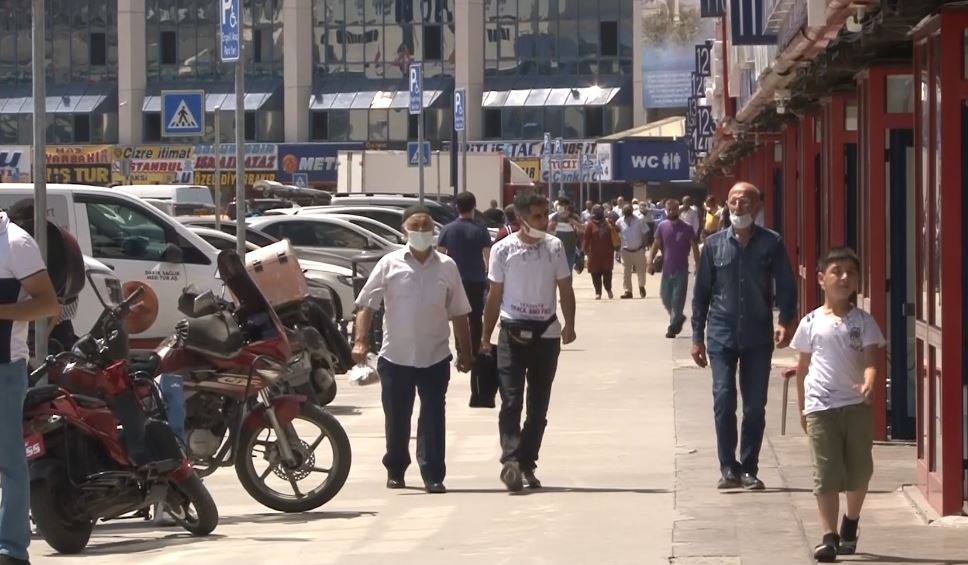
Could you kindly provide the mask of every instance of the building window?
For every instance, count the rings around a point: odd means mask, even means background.
[[[244,137],[246,141],[256,141],[256,112],[252,111],[248,111],[244,113]]]
[[[329,140],[328,129],[328,116],[326,112],[320,111],[313,111],[311,114],[311,127],[310,136],[312,140]]]
[[[583,137],[599,137],[604,135],[603,120],[604,122],[604,113],[602,107],[585,107],[584,110],[585,113],[584,120],[585,131]]]
[[[107,35],[103,32],[92,32],[89,37],[89,58],[91,66],[102,66],[107,64]]]
[[[408,114],[408,140],[416,140],[418,137],[418,115]]]
[[[146,142],[156,142],[161,141],[161,135],[162,131],[161,122],[161,117],[159,112],[144,113],[144,133],[143,137]]]
[[[263,60],[263,40],[262,30],[257,29],[253,31],[253,39],[252,43],[253,59],[255,63],[261,63]]]
[[[489,139],[500,138],[502,135],[502,131],[501,110],[497,109],[484,109],[484,137]]]
[[[424,51],[424,60],[433,61],[438,61],[442,59],[442,39],[440,26],[434,25],[423,25]]]
[[[903,75],[893,75],[886,77],[886,104],[888,113],[913,113],[914,109],[914,93],[913,76],[909,74]]]
[[[177,58],[177,41],[176,32],[172,31],[164,31],[160,33],[160,56],[162,65],[175,65],[178,63]]]
[[[87,143],[91,141],[91,129],[90,120],[91,116],[88,114],[77,114],[73,116],[73,133],[74,131],[73,141],[77,143]]]
[[[613,21],[604,21],[600,23],[600,48],[602,57],[614,57],[618,56],[618,23]]]

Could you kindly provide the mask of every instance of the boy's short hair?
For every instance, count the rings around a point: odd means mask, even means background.
[[[456,202],[457,208],[459,213],[464,214],[468,213],[474,210],[476,206],[476,198],[474,194],[465,190],[456,196]]]
[[[547,209],[548,203],[548,199],[541,193],[534,191],[524,191],[517,194],[514,199],[514,207],[519,217],[527,217],[530,213],[531,207],[540,206]]]
[[[825,272],[830,265],[836,262],[846,261],[851,262],[858,271],[862,270],[859,258],[854,250],[846,245],[840,247],[835,247],[830,249],[819,259],[817,267],[819,272]]]

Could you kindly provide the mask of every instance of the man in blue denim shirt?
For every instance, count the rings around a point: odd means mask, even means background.
[[[702,250],[695,284],[693,302],[693,358],[700,368],[712,364],[714,408],[719,458],[722,476],[719,489],[744,487],[749,490],[762,490],[765,486],[758,478],[758,459],[763,437],[769,377],[774,346],[784,348],[789,344],[795,328],[796,292],[792,270],[780,235],[755,224],[754,220],[761,207],[760,192],[752,184],[740,182],[729,191],[728,203],[731,226],[708,237]],[[736,375],[739,366],[739,387],[743,397],[743,418],[741,436],[740,462],[736,462],[737,432],[736,410],[737,400]],[[772,288],[771,282],[775,284],[780,327],[774,330],[771,300]]]

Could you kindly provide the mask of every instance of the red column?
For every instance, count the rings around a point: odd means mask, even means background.
[[[824,160],[825,168],[824,198],[825,206],[823,212],[827,228],[824,238],[825,248],[844,245],[845,240],[846,218],[846,202],[845,183],[846,173],[845,152],[847,143],[857,143],[857,132],[846,130],[846,109],[849,103],[857,98],[855,93],[837,93],[830,97],[825,103],[825,116],[824,141],[825,153]]]
[[[799,247],[798,262],[797,266],[800,285],[799,291],[801,315],[805,315],[819,306],[816,275],[817,249],[817,235],[819,227],[818,200],[818,185],[821,180],[816,177],[815,160],[820,154],[820,142],[816,139],[815,128],[820,118],[816,112],[804,115],[799,130],[799,157],[800,175],[798,190],[800,206]]]

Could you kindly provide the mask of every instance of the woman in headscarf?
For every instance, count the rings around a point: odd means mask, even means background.
[[[582,248],[587,257],[587,268],[592,277],[597,300],[601,299],[603,285],[609,299],[613,299],[612,284],[612,273],[614,265],[614,258],[619,239],[617,231],[609,219],[606,219],[603,207],[599,205],[595,205],[592,210],[592,218],[586,223]]]

